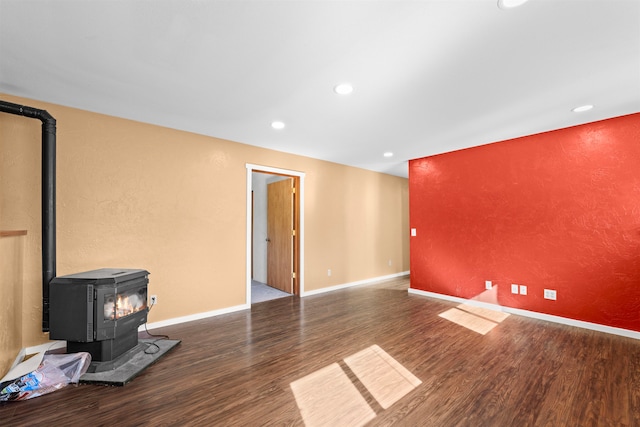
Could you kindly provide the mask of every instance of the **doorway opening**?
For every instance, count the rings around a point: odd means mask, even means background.
[[[247,164],[247,232],[246,305],[288,295],[302,295],[304,291],[303,261],[304,257],[303,245],[304,227],[304,173],[300,172],[264,166]]]

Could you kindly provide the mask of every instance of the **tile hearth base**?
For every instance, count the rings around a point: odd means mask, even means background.
[[[117,364],[118,366],[111,370],[101,372],[87,373],[83,374],[80,379],[80,383],[87,383],[118,386],[123,386],[135,378],[142,371],[154,363],[179,344],[181,340],[161,339],[140,339],[138,346],[135,347],[133,354],[127,353],[122,356],[129,356],[129,360]]]

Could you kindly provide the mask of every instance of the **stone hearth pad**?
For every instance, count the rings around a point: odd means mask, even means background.
[[[112,370],[102,372],[86,373],[81,376],[80,382],[106,385],[123,386],[132,380],[141,372],[166,354],[180,343],[180,340],[162,339],[140,339],[138,347],[140,349],[135,354],[131,355],[129,359]]]

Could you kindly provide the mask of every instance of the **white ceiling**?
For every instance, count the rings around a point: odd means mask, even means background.
[[[360,1],[66,0],[0,0],[0,92],[198,133],[406,177],[407,160],[640,111],[640,0],[531,0],[518,9],[499,10],[496,0]],[[332,88],[343,81],[355,86],[352,95],[338,96]],[[596,107],[579,115],[570,109],[588,103]],[[285,121],[286,127],[278,132],[269,126],[273,120]],[[382,157],[387,150],[396,153],[391,159]]]

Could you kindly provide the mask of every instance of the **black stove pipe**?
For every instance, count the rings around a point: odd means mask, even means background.
[[[0,100],[0,112],[18,115],[42,120],[42,232],[42,271],[43,277],[42,290],[43,298],[42,331],[49,332],[49,285],[56,275],[56,213],[55,209],[56,193],[56,121],[47,111],[11,103]]]

